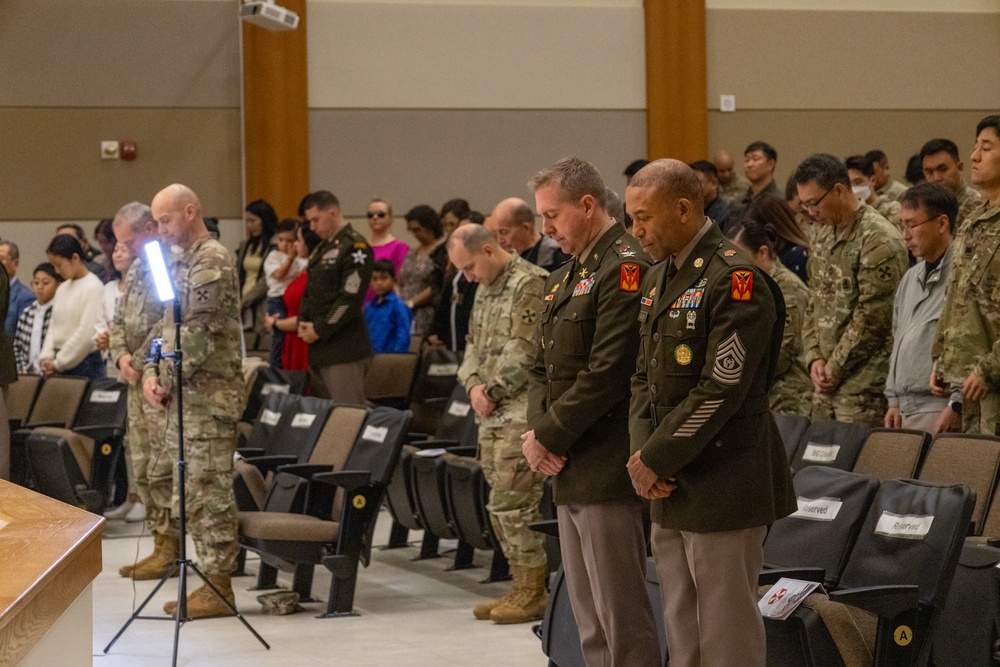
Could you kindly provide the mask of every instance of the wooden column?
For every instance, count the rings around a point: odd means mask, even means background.
[[[644,0],[646,51],[647,139],[648,159],[671,157],[688,162],[707,158],[708,143],[706,51],[706,17],[704,0]]]
[[[296,12],[301,19],[295,31],[273,32],[243,21],[244,134],[246,163],[246,203],[261,198],[269,200],[280,218],[297,216],[298,203],[309,190],[308,79],[306,30],[306,0],[282,0],[281,5]]]

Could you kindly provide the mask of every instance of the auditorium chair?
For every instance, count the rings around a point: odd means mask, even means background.
[[[931,442],[931,434],[918,430],[876,428],[870,433],[853,468],[854,472],[871,475],[880,480],[914,478]]]
[[[127,426],[127,385],[112,379],[95,379],[90,381],[70,428],[46,426],[37,426],[25,438],[24,447],[36,491],[96,514],[102,513],[112,495],[116,469],[125,465],[123,454],[124,437]]]
[[[272,393],[281,393],[299,395],[305,394],[308,375],[307,371],[288,371],[274,368],[265,362],[252,357],[244,360],[244,373],[251,376],[247,382],[248,386],[244,408],[238,427],[241,440],[240,444],[249,437],[249,433],[260,414],[265,398]]]
[[[930,641],[949,591],[975,501],[975,493],[963,485],[939,486],[912,480],[891,480],[881,483],[837,588],[809,595],[787,620],[764,618],[767,635],[767,665],[777,667],[803,667],[850,664],[870,664],[897,667],[928,664]]]
[[[871,476],[818,466],[809,466],[798,472],[792,479],[799,509],[795,513],[772,524],[765,540],[763,551],[765,569],[759,578],[759,584],[768,586],[784,576],[820,582],[830,586],[837,586],[880,483]]]
[[[448,510],[459,540],[475,549],[488,550],[493,552],[489,576],[482,583],[510,580],[509,565],[494,529],[487,506],[490,492],[490,487],[485,478],[481,464],[474,457],[454,455],[449,453],[442,456],[446,470],[445,479]]]
[[[265,397],[244,443],[237,445],[237,452],[240,456],[247,457],[269,455],[290,454],[297,455],[295,444],[274,436],[282,429],[288,427],[297,405],[299,397],[293,394],[274,392]],[[285,423],[281,422],[285,415]]]
[[[541,641],[543,654],[548,657],[548,667],[585,667],[580,641],[579,631],[571,606],[564,570],[560,566],[550,578],[549,593],[545,615],[541,623],[531,628]],[[652,573],[655,579],[655,567]]]
[[[862,447],[871,430],[869,426],[857,423],[848,423],[831,420],[811,422],[803,435],[792,462],[792,471],[797,472],[806,466],[819,465],[837,468],[843,470],[852,470]]]
[[[777,413],[773,415],[779,432],[782,438],[786,454],[789,462],[793,460],[801,442],[802,438],[810,423],[810,418],[798,415],[783,413]]]
[[[463,352],[454,352],[442,346],[426,346],[420,356],[420,361],[413,384],[409,406],[414,415],[412,430],[430,434],[437,431],[439,418],[448,402],[453,388],[457,383],[457,372],[462,360]]]
[[[930,483],[941,484],[964,484],[974,491],[977,497],[975,509],[972,515],[972,525],[968,534],[975,536],[981,534],[988,503],[993,494],[1000,468],[1000,438],[984,435],[958,434],[946,433],[934,438],[917,479]]]
[[[10,431],[16,431],[27,420],[43,379],[40,375],[22,375],[18,376],[17,381],[7,386],[6,401]]]
[[[418,360],[417,355],[406,353],[383,353],[374,355],[364,379],[364,390],[366,399],[373,404],[404,409],[408,404]]]
[[[11,480],[19,485],[31,487],[33,483],[30,478],[29,464],[24,449],[25,441],[33,429],[39,427],[51,427],[70,428],[87,388],[87,380],[83,378],[59,376],[54,376],[43,381],[29,413],[20,427],[11,433]]]
[[[387,484],[397,461],[411,418],[410,412],[379,406],[368,413],[362,429],[341,466],[333,472],[312,473],[307,470],[303,478],[290,472],[280,472],[277,478],[298,477],[306,486],[306,504],[304,513],[288,512],[270,497],[264,511],[239,513],[239,541],[242,546],[264,556],[297,566],[322,564],[332,573],[331,586],[324,617],[353,615],[353,602],[359,563],[369,565],[374,527]]]

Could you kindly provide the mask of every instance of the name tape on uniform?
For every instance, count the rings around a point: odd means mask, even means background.
[[[266,383],[262,386],[260,394],[264,396],[274,393],[281,393],[285,394],[289,393],[291,388],[289,384],[270,383]]]
[[[278,412],[272,411],[265,408],[262,412],[259,421],[267,425],[276,426],[280,419],[280,413]]]
[[[875,534],[900,538],[921,540],[928,534],[935,516],[930,515],[900,515],[885,511],[880,517],[875,528]]]
[[[365,427],[361,439],[373,442],[382,443],[385,441],[389,431],[388,427],[377,427],[370,425]]]
[[[121,395],[121,390],[94,390],[90,396],[90,402],[95,403],[116,403],[119,399]]]
[[[812,499],[801,497],[797,497],[798,510],[789,516],[818,521],[831,521],[835,520],[843,504],[839,499],[827,497]]]
[[[449,407],[448,414],[458,417],[466,417],[471,409],[471,405],[467,403],[457,401],[453,401]]]
[[[815,463],[833,463],[836,459],[842,446],[838,445],[826,445],[809,442],[803,454],[803,460]]]
[[[430,377],[445,377],[457,375],[459,367],[459,363],[433,363],[428,366],[427,375]]]
[[[293,418],[291,424],[291,428],[309,428],[313,423],[317,415],[306,413],[298,413]]]

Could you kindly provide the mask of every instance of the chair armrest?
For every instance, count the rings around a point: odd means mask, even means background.
[[[74,432],[83,435],[87,435],[93,433],[97,433],[106,431],[110,431],[116,435],[119,433],[124,432],[124,427],[119,424],[110,424],[106,425],[96,425],[76,427],[70,429]]]
[[[554,520],[546,520],[532,523],[528,526],[531,530],[542,533],[546,535],[558,538],[559,534],[558,521],[553,519]]]
[[[289,455],[271,455],[269,456],[262,456],[244,457],[243,461],[254,466],[263,473],[271,471],[276,471],[280,466],[294,464],[298,461],[297,457]]]
[[[309,464],[297,464],[294,463],[282,465],[276,470],[279,472],[286,472],[310,480],[314,479],[316,475],[328,473],[333,473],[333,465]],[[294,457],[288,457],[295,461]]]
[[[314,475],[312,479],[323,483],[342,488],[349,491],[367,485],[371,483],[371,473],[368,471],[339,471],[337,472],[326,472]]]
[[[915,585],[886,585],[882,586],[863,587],[836,591],[829,594],[830,600],[852,606],[872,613],[887,619],[891,619],[908,610],[917,610],[919,603],[919,587]]]
[[[456,440],[440,440],[428,439],[424,440],[414,441],[409,444],[419,449],[436,449],[440,448],[447,449],[452,447],[456,447],[461,445],[460,441]]]
[[[236,450],[236,452],[245,458],[260,457],[264,456],[265,452],[264,448],[245,447],[241,447]]]
[[[42,422],[27,424],[19,431],[30,431],[36,428],[67,428],[66,424],[62,421],[54,421],[50,422]]]
[[[431,436],[431,434],[419,432],[411,432],[406,434],[405,443],[408,444],[412,444],[415,442],[428,440]]]
[[[788,578],[820,583],[823,584],[825,577],[825,570],[822,568],[777,568],[762,570],[758,576],[758,585],[772,585],[782,578]]]
[[[478,452],[478,446],[456,446],[446,448],[448,454],[458,456],[475,458]]]

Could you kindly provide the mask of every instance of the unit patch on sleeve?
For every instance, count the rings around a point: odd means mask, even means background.
[[[640,276],[640,266],[635,263],[623,263],[620,268],[620,290],[627,292],[636,292],[639,290]]]
[[[748,270],[738,270],[733,272],[732,277],[732,287],[731,298],[736,301],[750,301],[752,296],[753,282],[753,273]]]

